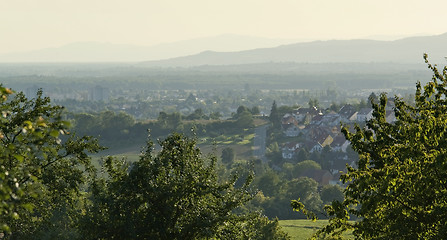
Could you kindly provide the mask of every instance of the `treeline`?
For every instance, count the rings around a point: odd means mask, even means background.
[[[243,209],[250,210],[256,210],[262,212],[271,219],[279,218],[280,219],[305,219],[306,215],[295,212],[290,208],[290,199],[301,198],[308,208],[316,212],[323,212],[323,206],[330,203],[334,200],[343,201],[343,190],[341,186],[337,185],[321,185],[311,177],[305,175],[306,171],[321,170],[321,166],[313,160],[306,160],[296,164],[286,164],[280,172],[266,164],[262,164],[258,161],[254,163],[255,175],[253,185],[255,189],[259,190],[254,199],[247,204]],[[320,218],[327,218],[323,215],[319,215]]]
[[[277,221],[271,221],[258,212],[241,213],[236,210],[252,199],[256,193],[251,187],[253,176],[252,171],[244,171],[243,174],[233,173],[227,178],[221,178],[217,173],[217,157],[205,155],[197,148],[195,138],[190,138],[181,134],[171,134],[159,142],[162,150],[154,152],[154,143],[149,140],[140,159],[133,163],[111,157],[102,158],[99,170],[94,165],[90,154],[99,152],[104,149],[94,137],[83,137],[72,133],[62,107],[50,105],[50,98],[42,98],[42,91],[38,92],[36,99],[27,100],[22,92],[14,95],[10,89],[0,87],[0,108],[2,112],[0,121],[0,238],[5,239],[289,239],[281,230]],[[103,113],[98,115],[103,123],[115,127],[119,134],[124,134],[126,127],[132,126],[132,121],[124,114]],[[96,125],[88,125],[89,121],[83,122],[92,129]]]
[[[171,134],[173,132],[190,133],[192,129],[196,135],[201,136],[216,137],[225,134],[236,134],[241,132],[245,129],[254,127],[254,122],[255,114],[259,114],[258,108],[248,108],[241,105],[231,119],[221,120],[218,113],[212,113],[208,115],[203,114],[202,110],[198,109],[191,114],[184,116],[177,112],[170,113],[160,112],[157,120],[153,120],[144,122],[135,120],[132,116],[124,112],[116,113],[112,111],[105,111],[98,113],[88,113],[70,114],[67,116],[73,123],[73,130],[80,135],[89,135],[97,137],[105,146],[114,147],[132,146],[136,144],[140,144],[146,140],[148,136],[148,130],[153,139]]]
[[[219,177],[228,177],[247,163],[252,162],[254,169],[254,176],[252,188],[259,191],[248,205],[242,207],[239,211],[260,211],[271,219],[277,218],[282,219],[303,219],[304,215],[293,211],[289,205],[290,200],[302,196],[306,196],[306,203],[314,209],[321,212],[324,205],[335,199],[339,199],[342,194],[341,186],[322,186],[312,178],[303,174],[307,171],[322,170],[321,165],[327,161],[322,158],[318,152],[311,154],[305,153],[301,158],[285,164],[279,169],[274,169],[278,162],[282,160],[281,154],[278,148],[269,151],[267,164],[258,159],[249,158],[236,160],[234,152],[230,144],[218,159]],[[177,112],[170,113],[160,112],[157,120],[146,122],[138,122],[125,112],[117,113],[110,111],[95,113],[70,114],[74,124],[74,132],[80,135],[91,135],[97,137],[102,144],[114,150],[128,146],[142,145],[146,140],[149,132],[153,140],[166,137],[173,132],[182,132],[187,135],[200,137],[213,138],[223,135],[238,135],[246,129],[254,127],[254,120],[258,113],[257,109],[240,106],[230,119],[226,120],[211,119],[199,109],[190,115],[184,116]],[[295,106],[282,106],[278,108],[279,115],[291,110]],[[225,152],[232,152],[233,157],[224,157]]]

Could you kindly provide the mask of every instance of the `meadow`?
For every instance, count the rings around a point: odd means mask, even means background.
[[[292,240],[303,240],[308,239],[317,231],[323,227],[327,224],[328,224],[328,220],[318,220],[314,222],[310,220],[305,219],[301,219],[299,220],[280,220],[279,223],[283,230],[284,231],[290,235],[291,239]],[[353,238],[352,234],[347,233],[342,235],[348,239],[353,239]]]

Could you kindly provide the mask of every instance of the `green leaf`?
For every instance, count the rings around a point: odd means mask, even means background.
[[[50,136],[54,137],[58,137],[59,135],[59,131],[54,129],[55,130],[53,130],[50,132]]]
[[[24,158],[22,155],[15,154],[13,155],[19,162],[23,162]]]

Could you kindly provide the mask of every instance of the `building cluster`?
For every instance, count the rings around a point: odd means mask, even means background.
[[[368,120],[372,118],[373,109],[371,107],[359,109],[352,105],[346,104],[337,112],[333,111],[324,113],[315,107],[309,108],[300,108],[284,115],[281,121],[283,134],[291,140],[283,144],[281,148],[282,154],[282,158],[286,161],[298,158],[301,150],[309,154],[315,153],[323,155],[323,149],[325,149],[325,159],[320,160],[325,162],[325,170],[321,171],[320,175],[329,175],[327,172],[334,175],[346,170],[346,164],[355,165],[355,161],[349,158],[347,151],[350,144],[341,132],[341,125],[348,126],[353,131],[353,126],[356,124],[362,125]],[[393,122],[395,119],[393,108],[393,102],[389,102],[386,113],[386,118],[388,122]],[[326,185],[329,180],[325,181]]]

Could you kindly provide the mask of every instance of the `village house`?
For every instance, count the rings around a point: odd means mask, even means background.
[[[342,120],[341,116],[338,113],[333,112],[323,115],[323,117],[321,121],[321,124],[325,126],[339,126]]]
[[[345,137],[343,134],[340,134],[335,137],[334,138],[330,146],[331,146],[332,151],[337,152],[346,152],[347,147],[351,144],[350,143]]]
[[[282,158],[285,159],[292,159],[298,151],[301,146],[301,144],[299,143],[288,142],[283,145],[281,151],[282,149]]]
[[[299,136],[300,133],[304,133],[305,132],[304,130],[305,126],[303,125],[299,126],[291,125],[284,130],[284,134],[288,137],[294,137]]]
[[[395,122],[397,120],[395,116],[394,110],[386,110],[386,122],[391,123]]]
[[[355,107],[350,104],[345,104],[338,112],[341,117],[341,121],[346,123],[356,121],[357,119],[357,112],[355,108]]]
[[[282,127],[286,136],[291,137],[295,137],[299,135],[300,131],[300,130],[298,127],[298,122],[293,115],[288,113],[289,114],[285,114],[282,119],[281,122]]]
[[[300,108],[294,111],[292,114],[299,123],[305,123],[311,121],[312,118],[316,115],[321,114],[321,110],[320,112],[316,107],[311,107],[313,108]]]
[[[363,108],[359,110],[357,114],[357,121],[360,122],[364,122],[370,120],[372,117],[373,109],[371,108]]]
[[[330,183],[333,179],[333,177],[331,173],[329,171],[320,169],[310,169],[308,170],[303,172],[300,176],[301,177],[307,177],[311,178],[317,182],[322,186],[330,184]]]

